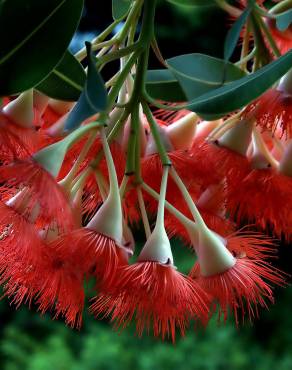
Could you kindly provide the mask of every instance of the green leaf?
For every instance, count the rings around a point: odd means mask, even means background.
[[[210,120],[219,118],[246,105],[261,95],[285,74],[291,68],[292,62],[292,50],[287,53],[276,60],[253,73],[238,80],[231,82],[227,85],[219,88],[191,101],[187,105],[187,109],[195,112],[205,119]]]
[[[151,70],[147,71],[146,80],[146,88],[147,92],[152,98],[161,100],[166,101],[175,102],[186,101],[187,99],[178,81],[171,72],[170,70],[165,69],[163,70]]]
[[[282,32],[283,32],[288,29],[288,28],[292,22],[292,9],[289,9],[289,10],[278,15],[277,14],[276,21],[276,25],[278,29]]]
[[[238,40],[240,36],[240,33],[247,20],[250,13],[250,8],[246,8],[238,18],[231,28],[227,34],[224,45],[224,58],[227,62],[228,61],[232,55],[236,47]]]
[[[124,18],[127,14],[131,6],[132,0],[112,0],[112,13],[114,20],[118,20]]]
[[[50,74],[46,79],[36,86],[36,89],[40,91],[50,97],[56,99],[66,101],[77,101],[81,93],[82,93],[86,78],[85,72],[82,66],[72,54],[67,50],[65,54],[61,61]]]
[[[215,4],[215,1],[213,0],[166,0],[169,2],[176,5],[183,6],[195,7],[200,6],[211,6]]]
[[[2,0],[0,4],[0,37],[1,41],[0,56],[0,95],[12,95],[26,90],[36,85],[44,79],[55,67],[63,56],[79,23],[83,7],[83,0],[10,0],[6,1]]]
[[[88,71],[84,89],[77,103],[69,115],[66,122],[65,127],[66,130],[71,130],[76,128],[86,119],[101,111],[105,110],[107,106],[107,91],[101,76],[96,67],[96,59],[93,54],[91,50],[91,44],[88,42],[86,42],[87,55],[88,59]]]
[[[186,54],[167,60],[167,65],[179,82],[186,96],[189,100],[193,99],[201,95],[220,87],[244,76],[244,72],[233,64],[220,59],[201,54]]]

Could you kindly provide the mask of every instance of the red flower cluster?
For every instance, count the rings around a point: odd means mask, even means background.
[[[66,134],[63,129],[68,107],[60,103],[57,112],[53,102],[48,102],[41,111],[34,96],[31,121],[20,127],[21,119],[15,112],[15,106],[23,104],[25,98],[21,95],[17,100],[7,101],[0,117],[1,166],[0,171],[0,280],[4,287],[4,293],[18,306],[23,303],[36,304],[40,312],[53,311],[55,318],[62,316],[69,325],[80,328],[85,299],[84,284],[89,278],[95,278],[97,294],[89,310],[99,317],[110,317],[116,328],[123,328],[135,320],[138,334],[153,331],[154,335],[174,340],[177,328],[182,336],[193,321],[204,326],[219,306],[219,318],[232,314],[237,324],[247,315],[251,321],[257,315],[258,309],[273,301],[271,284],[284,285],[284,275],[268,262],[275,252],[273,241],[262,234],[236,230],[247,220],[265,231],[270,230],[274,236],[291,239],[292,174],[291,165],[292,148],[277,129],[282,124],[274,121],[274,126],[262,125],[263,130],[273,129],[271,136],[260,134],[255,125],[259,112],[254,104],[245,115],[231,117],[225,122],[200,122],[194,113],[184,112],[166,119],[160,111],[157,129],[172,165],[168,175],[167,166],[161,164],[155,141],[150,133],[147,119],[141,114],[140,148],[142,185],[134,176],[123,176],[129,135],[127,125],[117,138],[108,146],[105,129],[86,123],[73,134]],[[170,236],[180,237],[196,254],[198,258],[188,276],[179,272],[175,266],[164,224]],[[147,241],[135,264],[129,263],[135,244],[130,227],[142,219],[145,227]],[[157,224],[152,232],[148,220],[158,209]]]

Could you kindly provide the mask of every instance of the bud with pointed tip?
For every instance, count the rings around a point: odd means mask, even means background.
[[[3,109],[4,114],[14,123],[22,127],[29,128],[33,126],[34,117],[33,104],[33,90],[31,89],[21,94],[15,99],[6,105]]]
[[[202,121],[197,125],[195,137],[195,141],[200,141],[204,139],[209,135],[212,135],[212,132],[219,126],[223,123],[223,120],[221,119],[217,120],[211,121]]]
[[[60,115],[63,115],[69,112],[73,107],[76,103],[72,102],[61,101],[61,100],[50,99],[49,101],[49,105],[53,110],[54,111]]]
[[[96,232],[115,240],[118,244],[122,245],[123,239],[123,223],[122,210],[120,204],[117,203],[121,201],[113,197],[108,197],[100,208],[95,215],[87,225],[86,228],[93,230]]]
[[[159,126],[158,125],[158,129],[160,136],[160,138],[167,152],[169,152],[174,150],[173,146],[170,141],[167,134],[166,129],[165,127]],[[150,134],[148,140],[147,145],[145,151],[145,156],[149,156],[155,154],[159,153],[158,152],[155,141],[152,134]]]
[[[164,227],[156,226],[148,239],[145,244],[138,258],[138,262],[157,262],[163,264],[169,264],[173,265],[173,257],[170,242]]]
[[[277,90],[281,91],[286,94],[292,96],[292,68],[290,71],[283,76],[280,80],[279,84],[277,88]]]
[[[37,111],[40,117],[43,114],[48,105],[49,99],[47,96],[36,90],[33,90],[33,105],[34,107]]]
[[[188,228],[188,232],[192,241],[197,254],[200,267],[201,274],[206,277],[218,274],[228,270],[234,266],[237,261],[226,247],[224,239],[220,236],[206,227],[201,227],[198,229],[194,229],[192,226]]]
[[[39,215],[40,211],[40,206],[38,202],[34,204],[34,205],[31,209],[30,201],[30,197],[28,192],[26,188],[23,188],[5,203],[8,207],[10,207],[14,209],[20,214],[24,215],[27,219],[27,221],[33,224],[35,222]]]
[[[47,135],[53,138],[55,137],[59,137],[63,135],[66,122],[69,115],[69,112],[62,116],[51,126],[47,129],[46,130]]]
[[[253,168],[259,169],[263,169],[269,167],[278,168],[278,164],[277,160],[273,157],[264,140],[262,136],[257,130],[258,129],[254,128],[252,136],[253,147],[252,164]]]
[[[251,120],[243,119],[237,122],[237,124],[222,135],[218,141],[220,145],[224,147],[234,151],[241,155],[245,156],[250,142],[251,138],[253,123]]]
[[[170,125],[166,127],[166,132],[169,139],[175,150],[180,150],[188,149],[191,147],[196,131],[197,123],[199,118],[195,113],[191,112],[186,115],[178,120],[174,122]]]

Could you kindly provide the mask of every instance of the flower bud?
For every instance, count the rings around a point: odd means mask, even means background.
[[[171,125],[167,126],[165,130],[170,141],[173,146],[176,150],[180,150],[188,149],[191,147],[196,131],[197,124],[198,120],[198,116],[192,112],[174,122]]]
[[[253,124],[250,120],[243,119],[237,122],[236,125],[223,134],[218,141],[220,146],[222,146],[234,151],[241,155],[245,156],[250,142]]]
[[[15,99],[6,105],[3,109],[4,114],[14,123],[18,125],[23,127],[28,128],[32,127],[34,118],[33,103],[33,90],[31,89],[21,94]]]

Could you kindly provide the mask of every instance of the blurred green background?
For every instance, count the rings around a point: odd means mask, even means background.
[[[121,333],[114,332],[108,322],[102,322],[85,313],[83,327],[79,332],[66,327],[62,321],[53,321],[49,314],[42,316],[24,306],[17,310],[9,305],[7,298],[0,301],[0,370],[168,370],[243,370],[247,369],[270,370],[292,370],[292,287],[276,290],[276,303],[267,311],[261,311],[260,319],[252,325],[248,323],[237,330],[232,322],[219,326],[214,318],[206,329],[195,331],[192,327],[183,339],[178,338],[175,345],[149,337],[138,338],[131,327]],[[161,0],[157,15],[157,31],[159,43],[165,58],[188,52],[201,52],[216,56],[222,56],[223,42],[229,21],[223,12],[213,7],[198,9],[180,9]],[[78,35],[75,39],[72,48],[78,48],[78,44],[98,33],[110,20],[110,1],[88,0]],[[187,272],[193,262],[194,258],[187,249],[175,242],[174,247],[177,264],[181,270]],[[291,273],[291,246],[281,246],[278,265]],[[152,66],[160,66],[153,58]],[[89,295],[93,294],[89,288]]]

